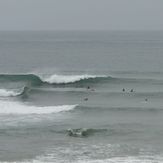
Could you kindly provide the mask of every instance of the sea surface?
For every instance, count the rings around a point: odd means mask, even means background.
[[[48,31],[16,31],[18,32],[1,31],[0,34],[0,162],[5,163],[11,162],[24,163],[99,163],[163,163],[163,31]]]

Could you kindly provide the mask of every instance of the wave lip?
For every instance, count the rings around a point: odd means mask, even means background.
[[[41,78],[43,82],[46,82],[50,84],[63,84],[74,83],[82,80],[93,79],[102,77],[106,77],[108,76],[100,75],[102,76],[90,75],[86,75],[88,74],[82,75],[58,75],[54,74],[47,78]]]
[[[33,106],[23,105],[22,103],[6,101],[0,101],[0,114],[47,114],[63,112],[72,110],[78,105],[68,105],[52,106],[42,106],[44,107]]]

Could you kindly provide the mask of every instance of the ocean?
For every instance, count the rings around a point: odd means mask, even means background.
[[[163,67],[163,31],[1,31],[0,34],[0,162],[5,163],[9,162],[26,163],[119,163],[163,163]]]

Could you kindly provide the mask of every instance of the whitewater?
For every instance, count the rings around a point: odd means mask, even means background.
[[[20,103],[7,101],[0,101],[0,105],[1,111],[0,109],[0,114],[45,114],[56,113],[60,112],[73,110],[76,106],[77,105],[71,105],[55,106],[40,107],[24,105]]]

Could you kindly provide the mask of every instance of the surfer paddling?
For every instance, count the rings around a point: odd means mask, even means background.
[[[94,89],[89,86],[87,86],[87,90],[94,91],[96,90]]]
[[[88,91],[90,88],[90,86],[87,86]]]
[[[133,88],[132,90],[131,88],[130,92],[134,92]]]
[[[88,98],[84,98],[84,101],[88,101]]]

